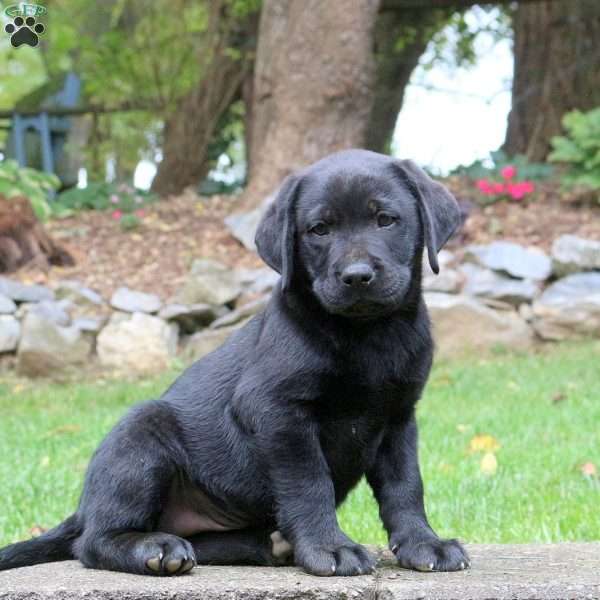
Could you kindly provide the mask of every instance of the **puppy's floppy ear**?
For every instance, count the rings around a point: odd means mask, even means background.
[[[433,180],[420,168],[413,162],[409,160],[396,161],[403,179],[416,199],[424,231],[424,236],[431,268],[434,273],[439,273],[439,266],[436,255],[461,224],[461,216],[459,206],[453,195],[441,184]]]
[[[280,188],[274,201],[269,207],[259,223],[255,237],[255,243],[259,254],[265,262],[282,276],[282,291],[286,291],[289,287],[292,279],[293,270],[295,235],[295,205],[297,192],[299,185],[299,178],[291,174],[284,181]]]

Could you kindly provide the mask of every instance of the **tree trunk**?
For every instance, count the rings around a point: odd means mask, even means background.
[[[198,87],[181,100],[176,111],[165,123],[164,136],[162,147],[163,156],[152,184],[152,191],[162,196],[179,193],[188,186],[197,186],[210,170],[210,163],[208,157],[208,146],[214,135],[220,118],[225,112],[239,92],[239,87],[243,79],[244,65],[238,60],[234,60],[228,56],[222,56],[217,60],[213,60],[206,76]]]
[[[253,208],[278,185],[285,175],[336,150],[365,145],[367,125],[372,106],[375,81],[375,63],[373,53],[373,33],[380,0],[344,0],[333,2],[318,0],[264,0],[259,28],[259,38],[252,91],[249,183],[241,205],[246,209]]]
[[[406,87],[412,74],[435,31],[446,23],[446,14],[436,10],[396,10],[383,10],[376,20],[375,35],[376,84],[374,100],[367,128],[366,148],[378,152],[389,152],[396,121],[402,106]]]
[[[63,248],[55,243],[45,230],[35,215],[28,198],[22,197],[13,197],[8,199],[0,195],[0,273],[9,273],[17,270],[25,265],[33,263],[44,270],[50,265],[69,266],[75,264],[72,256]]]
[[[514,74],[512,94],[512,107],[509,117],[504,150],[508,155],[523,154],[531,161],[543,161],[549,152],[551,138],[562,133],[561,118],[566,112],[576,109],[585,111],[600,105],[600,2],[596,0],[555,0],[530,4],[519,4],[514,17]]]
[[[254,43],[258,26],[258,15],[250,14],[240,23],[229,24],[227,33],[215,32],[216,42],[206,66],[206,71],[199,85],[180,101],[176,110],[165,122],[162,150],[163,156],[152,184],[152,191],[163,196],[180,193],[186,186],[197,186],[212,167],[208,154],[208,146],[215,135],[221,118],[235,99],[240,97],[243,83],[252,68]],[[226,20],[234,17],[223,15],[222,11],[215,18]]]

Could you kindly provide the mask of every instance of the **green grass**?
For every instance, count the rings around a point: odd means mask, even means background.
[[[600,343],[588,342],[575,345],[563,345],[531,356],[502,354],[486,360],[472,358],[439,365],[435,368],[419,408],[421,462],[426,490],[426,501],[431,523],[442,536],[456,536],[471,542],[514,542],[600,539],[600,519],[596,518],[600,499],[600,480],[584,476],[579,467],[588,461],[600,468]],[[28,537],[32,526],[52,526],[74,510],[88,459],[101,438],[131,403],[160,394],[176,374],[172,372],[145,382],[104,381],[74,384],[35,384],[11,380],[0,383],[0,545]],[[340,510],[340,524],[354,539],[367,543],[384,543],[386,539],[377,515],[377,508],[367,485],[362,482]],[[480,468],[481,454],[468,451],[472,437],[483,434],[494,436],[501,446],[496,452],[498,468],[494,475],[484,475]]]

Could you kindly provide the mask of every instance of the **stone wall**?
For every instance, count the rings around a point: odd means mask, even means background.
[[[157,296],[121,287],[109,298],[103,298],[94,291],[75,281],[62,281],[51,289],[40,285],[26,285],[0,276],[0,355],[12,357],[19,372],[27,376],[48,375],[79,367],[93,361],[112,370],[128,372],[153,372],[166,367],[176,354],[189,361],[199,358],[218,346],[234,331],[265,306],[279,275],[268,269],[232,270],[215,261],[200,259],[194,262],[185,283],[174,298],[164,302]],[[441,272],[437,277],[425,267],[423,284],[439,355],[445,356],[500,347],[526,349],[539,342],[600,336],[600,242],[569,236],[563,236],[555,241],[550,257],[537,249],[500,241],[488,245],[466,247],[462,260],[445,250],[440,253]]]

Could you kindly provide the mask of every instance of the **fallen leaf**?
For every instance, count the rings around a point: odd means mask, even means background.
[[[555,405],[556,404],[565,400],[566,400],[567,397],[565,393],[560,391],[556,391],[552,396],[552,401]]]
[[[501,446],[497,439],[492,436],[488,434],[475,435],[470,441],[469,450],[472,453],[479,452],[492,453],[500,449]]]
[[[435,387],[440,387],[450,385],[454,384],[453,383],[453,379],[450,374],[446,373],[442,373],[432,381],[432,385]]]
[[[454,472],[455,468],[454,466],[450,464],[445,462],[441,462],[438,466],[439,470],[444,473],[449,473]]]
[[[66,425],[59,426],[47,432],[44,437],[50,437],[56,435],[61,435],[67,433],[76,433],[81,431],[81,426],[74,424],[64,424]]]
[[[486,452],[483,456],[480,462],[480,469],[483,474],[487,476],[493,476],[497,472],[498,464],[496,457],[492,452]]]
[[[580,470],[583,475],[587,477],[598,477],[598,468],[594,463],[590,462],[586,462],[580,466]]]
[[[46,455],[42,457],[40,461],[40,466],[43,467],[48,467],[50,463],[50,457]]]

